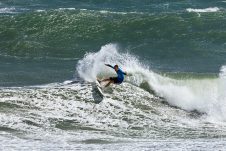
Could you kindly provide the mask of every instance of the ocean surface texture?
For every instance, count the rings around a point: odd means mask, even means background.
[[[131,150],[222,150],[226,150],[226,1],[220,0],[0,0],[0,140],[0,150],[60,150],[82,150],[86,151],[113,150],[122,151]],[[106,63],[113,65],[118,64],[122,70],[127,71],[129,75],[121,85],[113,85],[103,90],[105,98],[99,94],[95,84],[96,77],[103,78],[115,75],[115,71],[104,65]]]

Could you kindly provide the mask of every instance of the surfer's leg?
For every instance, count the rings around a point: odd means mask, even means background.
[[[108,82],[112,81],[108,78],[109,79],[104,79],[100,81],[100,83],[103,82],[110,81]]]
[[[109,82],[104,86],[107,87],[112,83],[117,83],[117,77],[110,77],[109,80]]]
[[[105,79],[101,80],[101,82],[105,82],[108,81],[114,83],[116,83],[117,79],[117,77],[112,77]]]
[[[111,80],[104,86],[107,87],[112,83],[113,83],[115,82]]]
[[[100,81],[103,82],[110,81],[109,77],[108,79],[104,79]]]

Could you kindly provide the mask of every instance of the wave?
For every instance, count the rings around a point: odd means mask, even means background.
[[[142,50],[153,58],[158,58],[167,53],[171,56],[177,56],[177,58],[184,58],[188,56],[190,60],[198,58],[197,57],[196,53],[200,53],[200,56],[207,56],[203,53],[208,53],[212,55],[217,55],[220,53],[215,53],[214,44],[217,43],[220,48],[216,50],[223,50],[224,33],[220,32],[224,30],[224,26],[209,26],[209,22],[204,23],[204,28],[200,29],[198,24],[194,24],[193,16],[198,20],[201,20],[194,14],[190,14],[191,16],[187,18],[179,14],[144,14],[131,12],[132,14],[126,12],[116,13],[108,11],[93,11],[77,9],[75,10],[63,10],[59,11],[51,10],[46,11],[41,9],[36,12],[24,13],[11,16],[0,16],[0,26],[4,27],[1,33],[2,44],[0,45],[1,53],[14,56],[26,57],[39,57],[46,56],[55,57],[62,56],[65,58],[72,56],[83,56],[86,50],[94,50],[99,48],[99,46],[112,41],[129,47],[133,47],[133,52]],[[222,19],[215,16],[213,16],[211,23],[217,24]],[[211,56],[208,58],[203,58],[209,61],[215,57]],[[187,47],[181,47],[180,51],[175,48],[183,45]],[[218,59],[223,62],[225,58]],[[204,43],[199,41],[204,38]],[[219,38],[212,39],[213,36]],[[188,34],[188,28],[191,32]],[[169,27],[166,22],[171,25]],[[210,49],[205,49],[207,47]]]
[[[16,14],[21,13],[28,11],[29,11],[31,10],[27,8],[17,7],[4,7],[0,8],[0,14],[14,14],[12,15]]]
[[[149,14],[148,12],[144,12],[128,11],[118,11],[106,10],[102,9],[98,10],[92,9],[76,8],[70,7],[72,8],[67,7],[69,8],[64,8],[48,9],[39,9],[34,11],[37,12],[43,12],[54,11],[58,12],[63,11],[80,12],[86,13],[105,14],[112,14],[125,15],[129,14],[142,15]]]
[[[15,7],[12,7],[8,8],[0,8],[0,14],[7,14],[12,13],[16,13],[16,8]]]
[[[109,44],[102,47],[100,51],[95,53],[87,53],[84,58],[79,61],[77,67],[77,71],[81,78],[85,80],[90,82],[95,80],[96,76],[103,77],[110,76],[115,73],[111,70],[104,66],[104,63],[108,63],[113,65],[117,63],[122,69],[133,75],[126,78],[126,82],[139,86],[146,82],[147,82],[150,88],[154,91],[157,96],[162,97],[171,105],[179,107],[188,111],[198,110],[198,112],[207,113],[209,119],[219,121],[225,121],[226,117],[224,113],[226,110],[225,104],[226,100],[226,96],[224,92],[226,91],[225,83],[226,81],[225,76],[226,72],[226,68],[223,66],[220,73],[218,78],[186,79],[175,79],[164,76],[154,72],[147,66],[143,64],[134,56],[128,53],[118,53],[119,47],[115,44]]]
[[[199,13],[212,12],[217,12],[221,10],[217,7],[211,7],[209,8],[199,9],[189,8],[185,9],[189,12],[195,12]]]

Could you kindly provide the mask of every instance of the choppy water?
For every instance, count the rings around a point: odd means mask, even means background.
[[[54,1],[44,0],[31,1],[17,0],[6,0],[0,2],[0,122],[0,150],[224,150],[226,143],[226,106],[226,66],[225,36],[226,26],[226,3],[222,1],[201,1],[196,0],[184,1],[151,1],[147,0],[103,1]],[[96,88],[94,82],[96,76],[102,78],[115,75],[114,71],[105,66],[104,63],[117,64],[130,74],[122,85],[114,85],[104,90],[106,97],[101,97]]]

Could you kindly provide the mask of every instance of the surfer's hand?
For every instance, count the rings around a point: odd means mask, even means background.
[[[111,67],[111,65],[107,64],[104,65]]]

